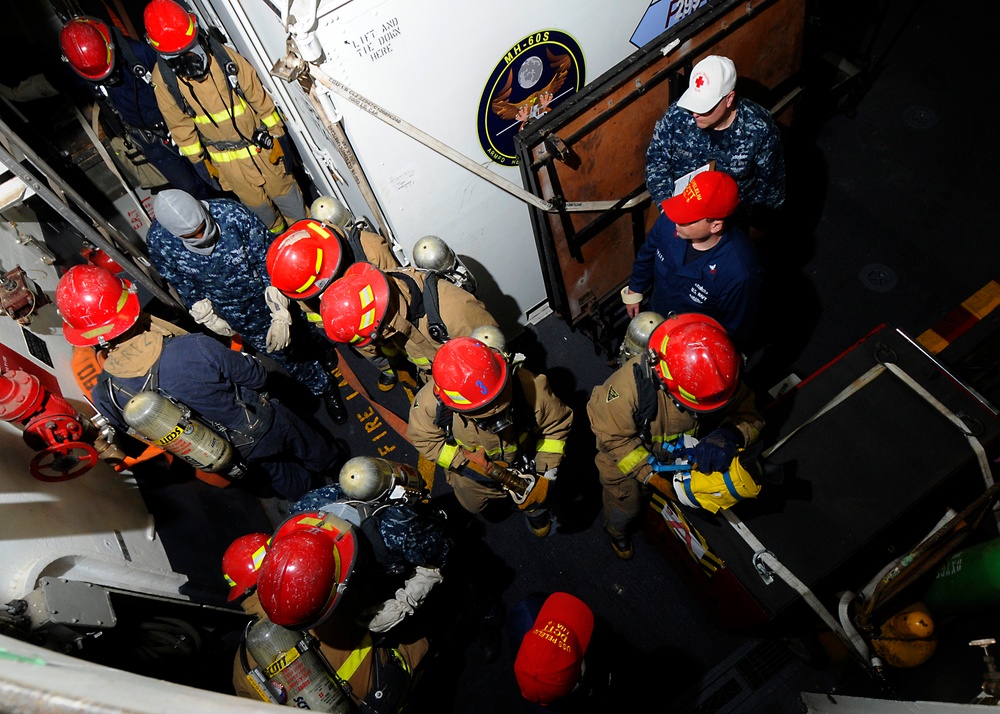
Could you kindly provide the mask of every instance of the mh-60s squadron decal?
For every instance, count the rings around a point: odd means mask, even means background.
[[[582,51],[574,39],[565,33],[552,29],[542,30],[527,36],[511,47],[494,69],[487,82],[479,105],[477,125],[481,146],[493,162],[507,166],[517,165],[513,138],[529,120],[543,115],[580,89],[585,82],[585,66]]]

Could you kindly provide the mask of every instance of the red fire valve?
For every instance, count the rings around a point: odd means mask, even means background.
[[[98,456],[93,446],[82,441],[84,428],[78,413],[65,399],[46,390],[35,376],[19,370],[13,370],[0,375],[0,419],[21,424],[24,428],[23,439],[29,447],[39,452],[32,461],[31,470],[33,476],[46,481],[62,481],[82,475],[96,464]]]

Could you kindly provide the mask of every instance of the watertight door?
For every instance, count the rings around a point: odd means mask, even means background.
[[[686,75],[697,61],[709,54],[722,54],[734,60],[739,74],[737,92],[771,109],[779,124],[790,125],[801,67],[805,11],[805,0],[726,1],[709,3],[650,42],[589,85],[569,101],[524,127],[516,142],[524,187],[561,209],[552,213],[532,208],[532,223],[551,306],[556,313],[594,338],[598,346],[607,347],[616,322],[624,321],[618,294],[630,274],[636,250],[657,217],[644,186],[645,153],[656,121],[687,86]],[[577,203],[600,202],[581,211]]]

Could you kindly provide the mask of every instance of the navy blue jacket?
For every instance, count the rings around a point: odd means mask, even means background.
[[[110,102],[129,126],[148,131],[159,125],[165,136],[166,129],[162,115],[157,104],[152,86],[143,80],[134,76],[124,54],[119,50],[119,60],[122,64],[121,70],[124,80],[116,85],[104,84]],[[156,53],[148,44],[125,37],[120,38],[128,44],[136,59],[151,71],[156,62]]]
[[[158,387],[205,418],[228,427],[237,428],[245,425],[241,407],[236,402],[237,385],[244,401],[253,401],[266,382],[267,374],[262,364],[251,356],[228,349],[213,338],[200,334],[189,334],[171,338],[164,346],[158,370]],[[129,399],[127,395],[116,396],[115,403],[111,401],[106,382],[109,375],[103,372],[92,391],[92,400],[96,407],[116,428],[125,429],[121,409]],[[129,378],[114,377],[114,382],[136,393],[143,389],[145,377]]]
[[[652,286],[652,296],[648,309],[665,316],[672,312],[680,313],[691,312],[709,315],[721,323],[739,349],[752,331],[758,313],[763,277],[763,270],[753,245],[740,228],[728,227],[718,244],[710,250],[697,253],[697,257],[685,266],[684,261],[689,242],[676,236],[675,224],[665,216],[659,217],[638,252],[629,282],[631,292],[646,293]]]

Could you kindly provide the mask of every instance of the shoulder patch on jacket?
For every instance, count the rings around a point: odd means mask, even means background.
[[[606,404],[616,399],[620,396],[613,386],[610,386],[608,392],[606,400]]]

